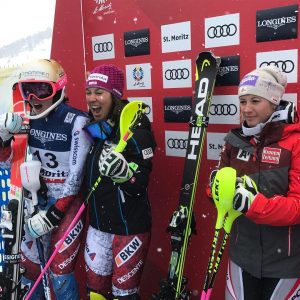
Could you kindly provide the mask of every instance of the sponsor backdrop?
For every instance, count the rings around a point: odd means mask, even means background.
[[[157,143],[153,171],[149,189],[150,193],[153,217],[152,242],[142,281],[141,291],[142,299],[148,299],[151,293],[159,290],[159,279],[166,276],[170,255],[170,239],[165,230],[173,211],[177,206],[188,134],[188,121],[192,107],[195,68],[194,61],[200,51],[210,50],[222,58],[210,111],[210,119],[200,172],[195,211],[197,226],[197,235],[192,236],[185,267],[185,273],[189,279],[189,287],[192,291],[192,299],[198,299],[199,292],[202,288],[216,216],[215,208],[205,199],[204,187],[211,169],[216,166],[226,132],[239,124],[240,118],[238,105],[237,88],[239,81],[244,74],[259,66],[274,64],[287,74],[288,80],[286,99],[296,102],[299,96],[298,77],[299,43],[298,1],[286,0],[261,1],[257,0],[226,0],[203,1],[191,0],[151,0],[126,0],[62,0],[57,1],[52,48],[52,57],[61,61],[69,75],[69,93],[72,104],[86,110],[84,91],[85,74],[98,65],[105,63],[114,63],[122,68],[126,76],[125,97],[130,100],[141,99],[150,106],[148,113],[149,118],[152,123]],[[212,299],[224,300],[226,254],[217,278]],[[78,265],[77,275],[80,280],[82,296],[85,300],[83,259],[81,255]]]

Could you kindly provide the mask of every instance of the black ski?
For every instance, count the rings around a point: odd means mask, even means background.
[[[190,127],[189,132],[187,150],[186,154],[178,208],[173,213],[168,229],[171,235],[171,247],[172,249],[167,278],[161,281],[159,292],[152,295],[152,300],[180,300],[189,299],[191,293],[186,289],[187,282],[187,278],[183,276],[184,267],[188,243],[191,235],[195,230],[195,223],[193,213],[193,209],[203,149],[209,118],[209,110],[218,68],[221,59],[216,57],[210,52],[201,52],[198,56],[196,63],[195,96],[195,101],[191,118],[189,123]]]

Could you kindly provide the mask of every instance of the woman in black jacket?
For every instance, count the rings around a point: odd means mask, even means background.
[[[89,190],[100,175],[103,179],[91,197],[89,209],[89,215],[90,225],[88,229],[85,253],[85,258],[87,273],[87,284],[91,299],[130,299],[139,299],[138,293],[141,276],[150,242],[151,214],[147,190],[152,164],[153,153],[156,145],[151,129],[151,125],[147,117],[143,115],[139,125],[122,153],[115,152],[114,148],[120,139],[120,132],[119,123],[121,111],[128,102],[122,99],[124,84],[124,76],[121,70],[113,65],[102,65],[95,68],[89,76],[86,85],[86,99],[92,118],[91,122],[86,128],[93,138],[93,144],[87,158],[87,170],[85,182]]]

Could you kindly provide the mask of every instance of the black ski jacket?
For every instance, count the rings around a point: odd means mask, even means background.
[[[125,149],[122,153],[125,158],[129,163],[133,162],[138,165],[138,169],[134,172],[133,176],[129,181],[119,184],[115,183],[111,178],[103,176],[99,185],[93,193],[89,202],[89,211],[90,225],[99,230],[110,233],[120,235],[129,235],[147,232],[151,230],[151,212],[147,189],[150,173],[152,169],[152,161],[154,152],[156,145],[154,137],[151,130],[151,125],[147,117],[143,115],[139,127],[135,130],[133,135],[129,140]],[[99,158],[105,141],[99,139],[95,139],[87,158],[85,183],[89,191],[100,175],[99,170]],[[114,130],[109,139],[112,143],[117,144],[120,138],[118,125],[116,125]]]

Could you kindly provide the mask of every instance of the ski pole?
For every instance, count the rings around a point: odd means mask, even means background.
[[[132,137],[134,131],[138,125],[138,122],[145,111],[145,108],[143,108],[143,103],[140,101],[132,101],[125,106],[121,113],[120,120],[120,134],[121,138],[114,151],[118,152],[122,152],[125,148],[129,139]],[[44,274],[47,270],[70,232],[75,225],[87,205],[90,198],[93,193],[101,182],[101,177],[100,175],[93,185],[90,192],[79,209],[77,213],[54,250],[47,263],[33,286],[30,290],[25,299],[25,300],[29,300],[34,291],[42,278]]]
[[[206,300],[209,300],[211,295],[214,282],[222,257],[227,241],[231,231],[232,225],[235,219],[241,215],[242,213],[232,208],[228,211],[228,213],[225,219],[223,227],[225,232],[223,239],[221,243],[220,249],[218,253],[216,261],[211,279],[209,285],[206,297]],[[257,191],[257,189],[256,184],[252,180],[252,183],[254,186]],[[245,186],[245,176],[243,176],[242,179]]]
[[[36,211],[38,207],[38,201],[37,192],[40,187],[40,182],[39,177],[41,166],[41,161],[29,161],[25,162],[20,165],[20,171],[22,186],[31,193],[32,197],[31,203],[27,200],[29,209],[30,208],[29,212],[32,216]],[[41,272],[45,266],[46,262],[45,262],[43,245],[41,239],[42,238],[36,238],[36,243],[40,262]],[[48,272],[45,273],[42,278],[44,292],[46,300],[51,300],[50,281]]]
[[[215,228],[214,236],[211,248],[210,255],[206,272],[205,276],[204,285],[201,295],[200,300],[204,300],[209,299],[211,293],[211,289],[209,289],[210,282],[210,278],[213,270],[214,263],[216,250],[218,242],[220,230],[223,228],[224,224],[225,217],[228,212],[232,210],[232,202],[234,195],[235,191],[236,179],[236,172],[234,168],[228,167],[224,167],[217,172],[212,186],[212,194],[215,205],[217,209],[217,218]],[[225,241],[226,244],[227,237]],[[220,253],[223,254],[223,251]]]
[[[228,215],[225,219],[223,227],[225,232],[222,240],[221,244],[216,260],[211,279],[209,283],[208,289],[206,295],[206,300],[209,300],[212,292],[212,290],[214,283],[221,261],[227,241],[231,231],[232,225],[235,219],[241,215],[241,212],[237,211],[232,208],[232,209],[228,211]]]

